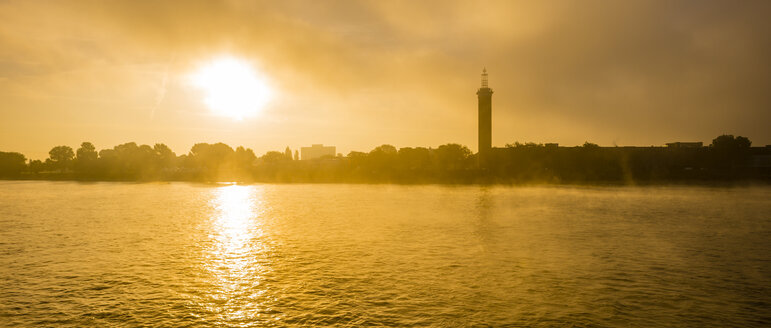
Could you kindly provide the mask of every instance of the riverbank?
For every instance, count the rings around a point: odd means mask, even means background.
[[[473,179],[420,179],[411,181],[395,179],[391,180],[387,179],[275,179],[240,178],[222,179],[192,178],[136,179],[113,179],[78,177],[71,173],[47,173],[35,175],[24,175],[12,178],[0,178],[0,181],[62,181],[85,182],[116,182],[139,183],[166,182],[217,183],[256,184],[262,183],[273,184],[384,184],[407,185],[502,185],[523,186],[544,185],[563,186],[578,185],[601,186],[710,186],[722,187],[743,186],[766,186],[771,185],[771,179],[682,179],[666,180],[662,179],[646,180],[569,180],[563,181],[555,179],[545,180],[525,179],[521,180],[489,178]]]

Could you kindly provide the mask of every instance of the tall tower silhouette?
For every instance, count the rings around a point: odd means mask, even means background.
[[[488,75],[485,67],[481,76],[481,86],[476,93],[478,96],[478,164],[480,168],[486,168],[488,165],[490,154],[492,148],[491,141],[492,128],[491,107],[491,99],[493,92],[488,86]]]

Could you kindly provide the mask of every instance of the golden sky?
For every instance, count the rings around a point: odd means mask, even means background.
[[[771,19],[771,1],[614,1],[39,1],[0,1],[0,151],[19,151],[33,158],[45,158],[50,147],[63,144],[76,148],[82,141],[91,141],[100,149],[131,141],[139,143],[166,143],[179,154],[186,153],[195,142],[221,142],[253,148],[258,153],[319,143],[338,146],[338,152],[367,151],[385,142],[397,146],[433,146],[454,141],[476,149],[476,92],[482,67],[487,67],[493,90],[493,146],[501,146],[515,141],[554,142],[569,146],[589,141],[604,145],[659,145],[672,141],[708,141],[723,133],[747,136],[758,146],[771,143]],[[198,66],[219,56],[232,56],[251,62],[275,90],[275,96],[258,116],[239,121],[215,115],[203,104],[201,91],[189,85],[189,76]]]

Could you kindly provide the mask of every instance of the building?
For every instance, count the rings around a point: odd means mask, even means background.
[[[323,146],[323,144],[314,144],[310,147],[301,147],[300,152],[301,160],[309,160],[319,158],[325,156],[330,156],[334,157],[336,153],[336,147],[332,146]]]
[[[673,142],[671,143],[666,143],[667,148],[699,148],[703,147],[703,142]]]
[[[487,168],[489,159],[492,148],[491,140],[492,136],[491,101],[493,90],[488,87],[488,74],[484,68],[481,77],[481,86],[476,93],[478,96],[478,164],[480,168]]]

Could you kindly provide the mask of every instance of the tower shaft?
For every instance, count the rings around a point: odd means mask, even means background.
[[[486,68],[482,75],[482,81],[481,88],[477,90],[478,100],[478,152],[479,168],[486,168],[489,163],[490,154],[492,150],[492,136],[491,99],[493,92],[488,86],[487,75]]]

